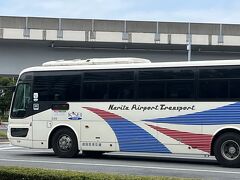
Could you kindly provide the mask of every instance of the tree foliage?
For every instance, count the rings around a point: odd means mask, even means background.
[[[15,84],[16,83],[15,78],[11,77],[0,77],[0,111],[1,115],[5,115],[5,113],[9,110],[11,102],[12,96],[13,93],[12,88]]]

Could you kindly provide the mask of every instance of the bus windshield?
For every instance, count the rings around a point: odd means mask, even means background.
[[[19,84],[17,87],[15,94],[15,96],[12,111],[12,117],[24,117],[26,113],[26,109],[28,106],[30,102],[31,96],[30,94],[31,90],[31,86],[28,84]]]

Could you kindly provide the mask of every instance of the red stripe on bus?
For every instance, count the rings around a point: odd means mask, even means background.
[[[185,132],[164,128],[157,126],[151,125],[147,125],[158,131],[166,135],[183,143],[192,147],[192,148],[196,148],[202,150],[202,151],[210,153],[211,147],[212,136],[211,135],[203,134],[198,134],[187,132]]]
[[[110,120],[108,119],[114,120],[112,119],[117,120],[122,120],[125,118],[121,118],[123,117],[117,115],[113,113],[112,113],[102,110],[94,108],[86,107],[85,108],[95,113],[101,117],[102,118],[106,120]]]

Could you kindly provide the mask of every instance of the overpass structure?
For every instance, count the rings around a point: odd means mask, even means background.
[[[62,59],[79,59],[109,57],[132,57],[145,58],[154,62],[161,61],[187,61],[188,57],[187,45],[191,44],[192,55],[190,60],[240,59],[240,25],[236,24],[210,24],[204,23],[172,22],[131,21],[119,20],[72,19],[58,18],[22,17],[12,17],[0,16],[0,75],[16,75],[25,67],[40,65],[46,61]]]

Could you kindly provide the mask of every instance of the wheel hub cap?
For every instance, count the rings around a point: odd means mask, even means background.
[[[236,148],[234,147],[230,147],[229,149],[229,153],[234,154],[236,152]]]
[[[232,140],[228,140],[224,142],[221,147],[221,153],[223,157],[227,160],[234,160],[238,158],[240,154],[240,149],[239,145],[236,141]]]
[[[66,135],[64,135],[60,137],[58,144],[59,144],[59,148],[64,151],[69,151],[67,150],[71,149],[72,145],[72,141],[70,137]]]

